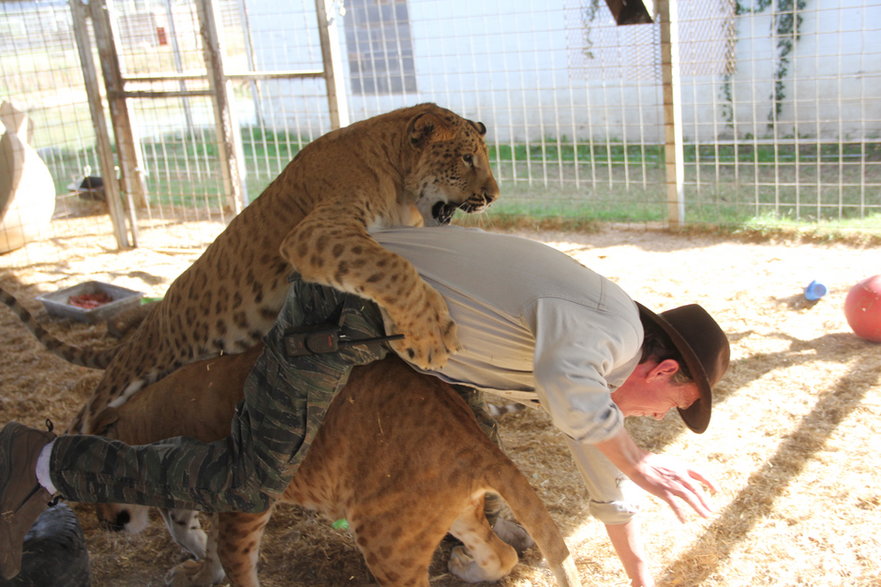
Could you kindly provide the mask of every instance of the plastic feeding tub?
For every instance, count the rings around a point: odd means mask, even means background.
[[[144,293],[97,281],[89,281],[51,293],[37,296],[37,300],[41,301],[49,314],[58,317],[93,323],[106,320],[122,311],[130,309],[138,305]]]

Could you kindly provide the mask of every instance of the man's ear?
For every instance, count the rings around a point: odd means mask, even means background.
[[[665,359],[654,366],[651,370],[651,376],[661,376],[669,378],[676,374],[680,369],[679,363],[673,359]]]

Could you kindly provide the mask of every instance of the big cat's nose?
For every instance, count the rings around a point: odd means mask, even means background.
[[[488,205],[495,201],[500,196],[500,190],[497,183],[494,178],[490,178],[485,186],[484,185],[483,195],[486,205]]]

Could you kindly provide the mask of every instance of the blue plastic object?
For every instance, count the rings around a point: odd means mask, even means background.
[[[807,285],[804,290],[804,296],[807,301],[815,301],[820,299],[827,293],[827,289],[825,285],[815,280]]]

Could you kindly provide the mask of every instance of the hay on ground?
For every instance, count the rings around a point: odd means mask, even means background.
[[[559,248],[622,285],[636,299],[659,310],[690,302],[704,304],[730,335],[733,351],[731,370],[717,389],[712,425],[704,435],[690,435],[674,415],[661,422],[642,420],[627,423],[641,446],[687,460],[716,480],[715,515],[707,521],[694,516],[680,525],[667,505],[646,497],[642,518],[654,575],[666,585],[876,585],[880,584],[881,492],[876,479],[881,462],[876,450],[881,412],[881,347],[852,336],[841,309],[848,288],[864,277],[881,272],[881,256],[876,249],[831,243],[745,242],[715,235],[691,235],[607,228],[592,234],[526,233]],[[104,327],[48,319],[33,296],[94,278],[159,296],[222,227],[212,223],[170,225],[142,231],[143,248],[116,253],[108,227],[96,227],[95,218],[54,221],[54,237],[3,256],[2,285],[17,294],[59,335],[84,345],[109,345]],[[599,523],[587,515],[582,486],[561,439],[541,413],[531,410],[504,417],[502,428],[506,449],[537,489],[566,535],[585,584],[626,585],[627,581]],[[36,426],[48,417],[63,426],[86,400],[100,373],[70,365],[41,349],[10,312],[0,308],[4,352],[0,356],[0,414]],[[274,516],[262,545],[260,576],[265,586],[369,584],[370,576],[349,535],[314,515],[286,505]],[[159,585],[166,570],[186,557],[156,520],[140,537],[119,536],[97,529],[89,507],[76,507],[89,542],[94,586]],[[529,552],[503,586],[550,585],[554,583],[537,552]],[[813,279],[824,281],[830,292],[815,305],[804,303],[800,290]],[[435,585],[458,585],[446,572],[442,553],[432,571]]]

